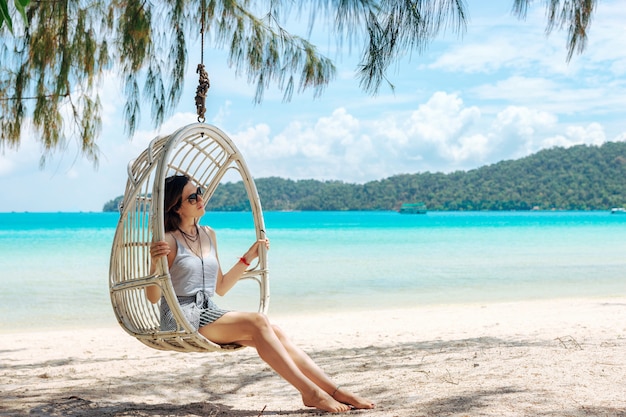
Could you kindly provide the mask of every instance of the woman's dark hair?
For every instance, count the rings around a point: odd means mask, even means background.
[[[178,229],[181,221],[180,216],[177,211],[181,207],[182,201],[182,193],[184,188],[189,181],[189,177],[184,175],[176,175],[165,178],[164,207],[164,224],[165,232],[173,231]]]

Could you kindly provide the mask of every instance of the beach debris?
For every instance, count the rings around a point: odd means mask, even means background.
[[[447,369],[446,368],[446,372],[447,374],[443,377],[443,381],[450,384],[457,385],[459,384],[458,380],[454,380],[454,379],[450,373],[451,372]]]
[[[558,340],[565,349],[572,349],[583,350],[579,343],[573,337],[568,335],[569,336],[558,337],[554,340]]]

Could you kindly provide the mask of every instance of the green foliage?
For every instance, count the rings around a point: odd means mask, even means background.
[[[116,198],[105,203],[103,207],[103,212],[114,212],[119,211],[119,206],[120,204],[123,200],[123,196],[116,197]]]
[[[626,142],[609,142],[600,147],[583,145],[567,148],[555,148],[542,151],[522,159],[502,162],[466,172],[405,174],[363,184],[350,184],[338,181],[294,180],[272,177],[259,179],[255,182],[265,211],[293,210],[398,210],[402,203],[424,202],[429,210],[529,210],[535,208],[543,210],[606,210],[613,207],[623,207],[626,202]],[[220,211],[233,211],[250,210],[243,182],[220,184],[206,209]]]
[[[89,4],[82,7],[71,1],[35,2],[25,10],[28,23],[23,29],[23,35],[14,37],[6,37],[0,48],[2,63],[0,72],[0,144],[12,147],[18,147],[25,119],[32,117],[32,125],[43,148],[42,163],[47,155],[55,150],[64,148],[68,137],[78,138],[83,154],[96,163],[98,150],[95,141],[101,127],[99,97],[94,92],[98,75],[111,65],[103,29],[106,25],[104,8]]]
[[[9,31],[13,34],[13,24],[10,11],[9,10],[9,4],[7,0],[0,0],[0,28],[1,30],[5,22]],[[14,0],[14,4],[16,11],[20,14],[24,21],[26,21],[26,7],[30,4],[30,0]]]
[[[124,108],[126,133],[131,137],[140,122],[142,103],[149,101],[152,124],[158,127],[178,104],[183,88],[188,46],[197,41],[203,23],[207,33],[206,40],[212,47],[229,50],[228,64],[238,75],[245,74],[249,82],[256,86],[255,102],[261,102],[267,86],[276,85],[288,101],[295,92],[312,91],[319,96],[335,75],[334,63],[305,38],[309,35],[289,33],[284,26],[293,14],[309,13],[309,31],[321,19],[337,42],[337,51],[347,42],[362,47],[362,58],[357,70],[362,89],[373,94],[377,93],[391,63],[413,51],[421,52],[440,32],[449,28],[456,33],[463,32],[468,13],[462,0],[413,0],[391,1],[363,0],[319,0],[298,3],[291,0],[269,0],[253,2],[245,0],[102,1],[61,0],[33,2],[14,0],[15,10],[23,16],[23,25],[14,24],[8,0],[0,1],[0,146],[19,147],[24,122],[32,118],[33,134],[42,144],[42,164],[50,153],[64,149],[68,139],[77,140],[84,156],[96,163],[98,159],[97,139],[101,129],[101,105],[97,86],[105,75],[114,71],[121,78],[126,99]],[[570,54],[585,49],[586,31],[598,0],[546,1],[548,30],[568,28]],[[515,0],[513,12],[524,19],[530,0]]]

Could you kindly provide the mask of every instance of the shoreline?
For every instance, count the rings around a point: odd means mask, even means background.
[[[536,304],[553,303],[604,301],[615,299],[626,299],[626,294],[607,295],[603,293],[582,296],[576,295],[570,295],[523,298],[501,298],[497,297],[480,299],[447,298],[441,297],[434,301],[426,302],[422,300],[412,305],[405,301],[393,305],[391,300],[395,295],[381,294],[385,301],[374,308],[368,308],[364,305],[368,297],[356,298],[346,303],[329,303],[323,306],[317,305],[316,310],[309,306],[303,309],[298,307],[298,302],[289,302],[287,307],[280,303],[281,307],[277,308],[270,303],[268,316],[273,320],[293,319],[297,317],[304,318],[312,316],[318,316],[364,314],[373,310],[390,314],[396,311],[413,311],[452,308],[457,309],[472,308],[478,306],[516,305],[522,303]],[[78,331],[96,328],[103,329],[121,328],[115,317],[114,313],[111,308],[107,315],[102,314],[90,319],[97,319],[90,325],[85,324],[84,320],[79,323],[67,321],[60,325],[52,326],[44,324],[40,326],[31,325],[32,319],[25,319],[20,323],[11,323],[10,327],[4,323],[0,323],[0,335],[53,332],[58,331]],[[110,308],[108,302],[106,307]]]
[[[623,377],[626,373],[626,296],[463,304],[441,304],[410,308],[294,315],[269,315],[272,321],[280,326],[340,384],[374,400],[378,408],[357,413],[371,417],[392,416],[398,417],[470,415],[505,416],[536,415],[599,416],[626,416],[626,399],[623,395]],[[196,415],[246,417],[259,415],[309,416],[318,414],[303,407],[296,391],[268,368],[250,348],[231,353],[189,354],[154,350],[139,342],[115,324],[107,328],[4,332],[0,342],[0,386],[0,414],[10,416],[25,415],[112,416]]]
[[[365,305],[370,300],[366,297],[352,299],[345,303],[329,303],[325,305],[317,305],[317,309],[307,305],[303,308],[298,308],[298,302],[280,303],[278,308],[271,304],[267,315],[273,320],[304,318],[313,316],[352,315],[358,315],[374,311],[392,314],[397,311],[414,311],[452,308],[457,309],[492,306],[525,304],[566,303],[602,301],[608,302],[613,299],[626,299],[626,293],[607,295],[603,292],[584,296],[577,295],[547,296],[543,297],[517,298],[512,297],[506,298],[499,297],[478,299],[456,298],[447,298],[441,297],[436,300],[428,302],[421,300],[412,305],[406,301],[402,301],[393,305],[392,300],[396,294],[380,294],[384,301],[379,303],[377,307],[369,308]],[[21,323],[0,324],[0,336],[14,334],[77,331],[93,329],[106,329],[121,328],[112,309],[106,314],[93,315],[89,318],[93,320],[90,325],[85,324],[85,320],[74,322],[67,320],[53,327],[46,323],[39,326],[32,325],[32,318],[25,319]],[[107,302],[106,309],[110,308]],[[252,311],[247,309],[239,311]],[[225,309],[231,309],[227,305]]]

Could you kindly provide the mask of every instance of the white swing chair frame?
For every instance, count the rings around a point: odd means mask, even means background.
[[[149,249],[152,241],[164,240],[164,180],[171,175],[185,175],[205,189],[206,204],[227,172],[236,171],[241,177],[247,193],[257,239],[265,238],[265,228],[261,205],[256,187],[242,156],[230,138],[216,127],[201,122],[183,127],[169,136],[154,139],[140,156],[128,164],[128,178],[123,201],[120,205],[120,216],[113,242],[110,263],[109,284],[112,306],[118,321],[124,330],[146,345],[157,349],[190,352],[220,351],[239,349],[240,345],[218,345],[208,340],[195,330],[182,314],[172,284],[166,258],[160,260],[154,273],[150,273],[150,258]],[[259,285],[259,312],[266,313],[269,305],[269,275],[267,265],[267,252],[262,245],[257,261],[247,269],[242,278],[255,280]],[[152,304],[146,297],[145,288],[150,285],[158,285],[170,308],[179,327],[173,331],[161,331],[159,304]]]

